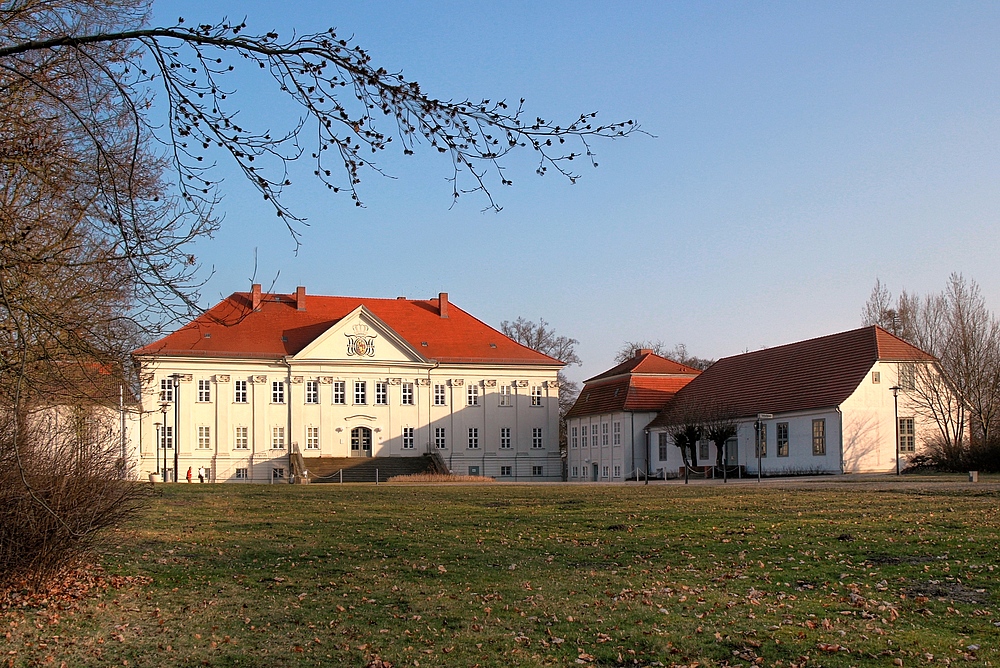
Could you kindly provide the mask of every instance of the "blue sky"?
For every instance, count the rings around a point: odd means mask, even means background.
[[[298,253],[277,217],[226,167],[223,231],[194,249],[210,278],[202,293],[205,306],[248,285],[256,255],[258,281],[288,292],[301,284],[314,294],[425,298],[447,290],[453,302],[492,325],[518,316],[549,321],[561,333],[578,339],[583,366],[568,371],[577,380],[603,371],[623,341],[649,338],[687,345],[692,355],[719,357],[856,327],[876,276],[894,290],[939,291],[953,270],[979,282],[991,307],[1000,306],[1000,274],[996,266],[1000,187],[1000,3],[435,2],[299,2],[155,2],[155,24],[247,17],[251,31],[310,32],[333,26],[369,51],[376,63],[404,74],[440,98],[527,99],[528,113],[558,120],[597,110],[605,121],[634,118],[653,136],[594,142],[600,168],[581,167],[583,177],[574,186],[554,175],[535,177],[530,155],[508,161],[514,187],[496,189],[502,213],[482,213],[485,202],[470,196],[451,206],[448,162],[424,150],[409,158],[386,152],[378,162],[394,179],[368,174],[360,187],[365,209],[298,177],[285,202],[308,221]],[[288,122],[289,111],[264,78],[241,79],[245,118],[275,127]]]

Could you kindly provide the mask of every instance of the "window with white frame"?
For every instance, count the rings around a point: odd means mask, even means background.
[[[414,449],[415,440],[413,427],[403,427],[402,432],[402,448],[407,450]]]
[[[508,427],[500,427],[500,449],[511,449],[511,429]]]
[[[609,478],[609,466],[605,465],[602,468],[602,478],[606,479]]]
[[[572,469],[571,477],[575,478],[579,477],[579,467],[577,466],[573,466]]]
[[[234,445],[234,449],[249,449],[248,426],[235,426]]]
[[[247,403],[247,380],[236,380],[234,383],[234,403]]]
[[[609,427],[608,423],[601,423],[601,441],[602,445],[607,446],[609,443]]]
[[[367,403],[367,381],[354,381],[354,405],[363,405]]]
[[[412,382],[403,382],[401,386],[401,405],[414,405],[414,386]]]
[[[467,406],[479,406],[479,386],[474,383],[470,383],[467,387]]]
[[[446,449],[446,432],[444,427],[435,427],[435,449]]]
[[[512,467],[508,465],[500,467],[500,476],[504,477],[508,477],[512,476]]]
[[[197,431],[197,445],[198,449],[211,449],[211,428],[208,426],[198,426]]]
[[[914,418],[905,418],[899,418],[899,449],[901,453],[911,453],[915,452],[915,427]]]
[[[701,439],[698,441],[699,449],[699,458],[703,461],[708,460],[710,456],[709,449],[709,441],[706,439]]]
[[[499,407],[508,407],[512,406],[511,385],[500,385],[498,389],[499,391]]]
[[[468,449],[479,449],[479,431],[477,427],[470,427],[468,430]]]
[[[435,384],[433,388],[433,402],[435,406],[442,406],[446,405],[446,386],[442,384]]]
[[[272,426],[272,434],[271,449],[284,449],[285,445],[285,426]]]
[[[776,423],[776,456],[781,457],[789,457],[789,423],[786,422]]]
[[[318,450],[320,446],[319,427],[313,426],[307,426],[306,431],[306,449],[313,450]]]
[[[532,386],[530,394],[531,398],[531,406],[542,406],[543,390],[542,386]]]
[[[571,427],[571,437],[570,441],[571,445],[571,448],[578,448],[578,427]]]
[[[375,384],[375,401],[376,405],[384,405],[388,404],[388,383],[377,381]]]
[[[173,379],[169,378],[165,378],[160,380],[160,402],[172,402],[174,396]]]
[[[342,381],[338,380],[333,382],[332,403],[342,405],[346,404],[346,381]]]
[[[248,468],[243,467],[235,469],[235,478],[238,480],[244,480],[249,479]]]
[[[197,402],[211,402],[211,381],[207,379],[199,379],[197,389]]]
[[[812,446],[813,454],[817,456],[821,456],[826,454],[826,440],[825,419],[816,419],[812,421]]]
[[[285,475],[285,471],[283,467],[276,467],[272,469],[272,479],[283,479]]]
[[[613,445],[621,445],[621,422],[613,422]]]
[[[916,386],[916,365],[912,363],[898,363],[898,385],[901,390],[914,390]]]
[[[591,425],[591,444],[594,448],[598,446],[598,432],[597,425]]]
[[[544,476],[544,467],[539,465],[537,466],[532,466],[532,476]]]
[[[583,425],[580,427],[581,431],[581,443],[582,447],[588,447],[588,436],[587,438],[588,430],[588,425]]]
[[[622,477],[621,476],[621,466],[619,465],[615,465],[613,469],[613,477],[618,478]]]
[[[161,442],[161,447],[168,449],[172,449],[174,440],[173,437],[173,426],[164,426],[162,431]]]
[[[531,447],[534,449],[539,449],[544,447],[543,438],[543,432],[542,428],[532,428],[532,442]]]
[[[305,404],[319,404],[319,380],[307,380],[305,384]]]
[[[658,457],[659,461],[666,461],[668,457],[669,435],[665,432],[658,432]]]
[[[271,403],[277,404],[281,404],[285,403],[285,385],[283,381],[272,381],[272,394]]]

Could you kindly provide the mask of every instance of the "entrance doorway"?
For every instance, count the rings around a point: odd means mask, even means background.
[[[598,481],[599,472],[599,468],[598,463],[594,462],[596,463],[592,463],[592,481]]]
[[[366,427],[354,427],[351,432],[351,457],[372,457],[372,430]]]

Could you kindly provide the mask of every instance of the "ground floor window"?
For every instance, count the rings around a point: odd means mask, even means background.
[[[543,443],[542,428],[532,428],[532,442],[531,447],[534,449],[539,449],[543,448]]]
[[[776,453],[778,457],[789,457],[789,439],[788,435],[789,431],[789,423],[784,422],[776,424]]]
[[[668,434],[664,432],[658,433],[658,457],[659,461],[666,461],[668,457]]]
[[[276,467],[272,469],[272,479],[283,479],[285,476],[285,471],[283,467]]]
[[[826,442],[825,419],[812,420],[812,446],[813,454],[819,456],[826,454]]]
[[[532,475],[535,476],[542,476],[543,474],[543,466],[532,466]]]
[[[468,475],[473,476],[479,476],[480,474],[480,468],[477,464],[476,466],[469,466],[468,469]]]
[[[899,418],[899,450],[903,453],[911,453],[915,452],[915,427],[913,418]]]
[[[615,465],[617,466],[614,466],[614,477],[617,478],[621,477],[621,468],[619,465]]]
[[[479,442],[478,427],[470,427],[468,431],[468,449],[479,449]]]
[[[211,449],[211,428],[207,426],[198,426],[198,449]]]
[[[511,429],[508,427],[500,427],[500,449],[511,449]]]
[[[444,427],[435,427],[435,447],[438,449],[446,449],[446,433]]]
[[[238,480],[245,480],[249,478],[248,473],[248,468],[235,468],[235,478]]]
[[[579,467],[575,466],[573,467],[572,468],[572,477],[577,478],[575,477],[579,477]]]
[[[609,467],[605,465],[602,469],[602,477],[606,479],[609,477]]]
[[[414,449],[414,427],[403,427],[402,440],[403,438],[402,447],[404,449]]]
[[[283,449],[285,445],[285,428],[282,426],[274,426],[272,430],[272,438],[271,449]]]
[[[704,439],[699,440],[699,458],[703,461],[708,460],[710,456],[709,447],[709,441]]]
[[[504,475],[508,477],[512,475],[512,466],[500,466],[500,476],[504,477]]]
[[[319,428],[317,427],[311,426],[307,427],[306,442],[306,449],[315,450],[320,449]]]

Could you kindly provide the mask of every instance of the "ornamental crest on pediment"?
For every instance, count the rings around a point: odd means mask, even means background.
[[[351,332],[344,332],[347,339],[347,355],[361,357],[373,357],[375,353],[374,339],[378,336],[366,325],[359,322],[354,325]]]

